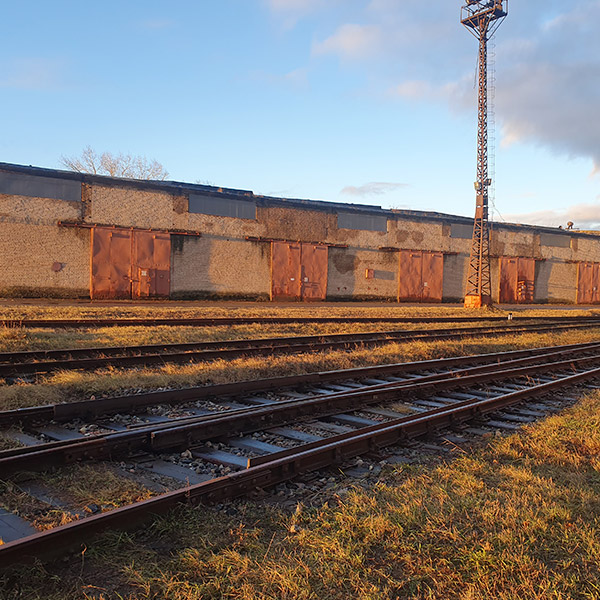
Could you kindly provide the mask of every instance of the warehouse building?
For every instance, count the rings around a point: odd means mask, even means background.
[[[328,300],[373,300],[423,302],[462,301],[471,242],[472,219],[439,213],[404,210],[386,210],[373,206],[259,196],[248,191],[174,182],[131,180],[0,163],[0,296],[117,298],[234,299],[317,301]],[[491,233],[493,300],[505,303],[600,303],[600,238],[592,233],[494,222]]]

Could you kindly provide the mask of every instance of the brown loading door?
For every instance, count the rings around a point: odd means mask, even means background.
[[[399,254],[399,274],[398,301],[419,302],[441,302],[443,294],[443,253],[424,251],[401,250]]]
[[[170,291],[170,235],[166,233],[160,233],[140,231],[134,231],[133,236],[133,249],[132,272],[133,276],[132,287],[132,297],[140,297],[168,296]]]
[[[139,298],[161,296],[168,296],[170,291],[170,234],[162,233],[96,227],[92,229],[91,275],[90,295],[92,299],[104,298],[108,299]]]
[[[314,301],[325,300],[327,289],[328,259],[328,247],[319,245],[273,241],[272,246],[271,277],[272,281],[271,292],[271,300],[288,301]]]
[[[91,299],[101,298],[114,299],[131,298],[131,231],[102,228],[94,228],[90,231],[92,236],[91,265]]]
[[[499,290],[499,302],[512,304],[517,303],[529,304],[534,302],[535,282],[535,259],[531,258],[515,257],[502,257],[500,261]]]
[[[600,302],[600,283],[599,279],[600,273],[600,264],[596,263],[578,263],[578,270],[577,297],[576,304],[594,304]]]
[[[307,301],[316,301],[325,300],[327,289],[328,261],[328,247],[319,245],[306,244],[302,244],[301,261],[301,272],[302,286],[301,290],[302,300]]]

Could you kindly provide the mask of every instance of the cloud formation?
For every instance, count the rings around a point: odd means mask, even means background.
[[[383,182],[371,182],[358,186],[348,186],[343,188],[340,193],[342,194],[363,197],[365,196],[380,195],[386,194],[409,186],[405,183]]]
[[[277,18],[282,20],[282,23],[285,29],[290,29],[294,27],[301,18],[323,7],[323,0],[265,0],[267,7]]]
[[[268,4],[271,10],[278,11],[307,12],[309,12],[315,8],[320,4],[320,0],[268,0]]]
[[[250,74],[251,78],[271,85],[280,86],[291,88],[298,90],[305,90],[309,88],[308,69],[306,68],[298,68],[280,75],[278,74],[267,73],[262,71],[256,71]]]
[[[509,17],[496,34],[497,78],[496,111],[503,145],[523,142],[536,144],[566,156],[589,158],[600,171],[600,119],[595,117],[600,102],[600,40],[596,25],[600,20],[600,0],[527,0],[511,3]],[[388,75],[397,82],[389,88],[390,96],[419,101],[444,102],[457,111],[475,110],[476,93],[474,89],[476,42],[459,23],[460,2],[452,3],[445,0],[371,0],[365,3],[361,18],[351,11],[353,21],[336,25],[331,34],[312,44],[312,56],[334,54],[347,61],[377,59],[379,65],[386,59]]]
[[[0,72],[4,75],[0,77],[0,88],[5,88],[23,90],[32,90],[41,91],[54,90],[60,88],[62,84],[64,64],[60,61],[44,58],[22,58],[9,61],[4,61],[4,64],[0,64]]]
[[[376,25],[345,24],[339,27],[331,36],[320,42],[314,42],[312,49],[313,55],[335,54],[344,59],[358,59],[367,58],[379,54],[383,48],[383,34],[381,29]]]
[[[566,227],[567,222],[572,221],[576,229],[600,229],[600,202],[598,203],[581,203],[570,206],[563,210],[545,210],[522,214],[518,214],[504,215],[507,221],[557,227],[560,225]]]

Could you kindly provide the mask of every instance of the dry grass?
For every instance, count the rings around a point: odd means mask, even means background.
[[[39,530],[46,530],[78,519],[76,512],[102,512],[149,498],[153,494],[134,481],[117,474],[110,466],[100,465],[80,465],[69,467],[53,473],[47,473],[40,479],[63,506],[69,506],[72,512],[50,505],[31,496],[20,488],[18,482],[0,482],[0,506],[24,518]]]
[[[411,305],[370,303],[325,303],[316,305],[264,303],[213,302],[165,303],[160,302],[143,304],[137,304],[129,302],[114,302],[107,304],[85,302],[73,303],[62,301],[50,301],[0,300],[0,319],[72,319],[95,318],[176,318],[278,316],[377,316],[389,317],[482,316],[482,314],[505,315],[507,311],[496,309],[465,309],[460,305]],[[562,309],[534,308],[518,308],[518,314],[526,316],[587,316],[600,314],[600,310],[573,308],[566,311]]]
[[[229,361],[220,360],[212,362],[181,365],[170,364],[159,367],[132,370],[128,369],[108,368],[92,372],[78,371],[61,371],[41,377],[36,384],[26,383],[0,387],[0,410],[4,410],[53,403],[59,403],[157,389],[177,388],[247,380],[373,365],[512,350],[522,348],[578,343],[598,340],[599,331],[594,329],[552,334],[527,334],[480,339],[392,344],[374,348],[361,348],[351,351],[336,351],[303,354],[292,357],[284,356],[261,358],[241,358]]]
[[[360,599],[365,600],[418,599],[441,600],[553,600],[600,599],[600,393],[592,394],[564,414],[524,428],[521,434],[495,440],[489,447],[465,452],[461,457],[434,465],[388,467],[375,485],[334,492],[328,502],[313,508],[302,506],[292,513],[251,503],[238,503],[234,516],[203,507],[181,509],[134,534],[107,534],[89,550],[84,562],[75,557],[68,565],[6,574],[1,598],[106,598],[189,600],[195,599],[280,600]]]
[[[418,329],[448,329],[464,327],[469,324],[462,323],[426,324],[414,323],[404,324],[380,322],[381,323],[323,324],[264,324],[206,327],[175,327],[167,326],[145,327],[114,327],[83,329],[57,329],[10,327],[0,327],[0,352],[13,352],[31,350],[46,350],[94,347],[101,347],[202,342],[215,342],[232,340],[295,336],[304,336]],[[491,323],[477,322],[476,326],[485,326]]]

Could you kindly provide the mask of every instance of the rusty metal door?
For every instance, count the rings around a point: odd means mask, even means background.
[[[577,293],[576,304],[592,304],[595,300],[595,292],[594,288],[597,287],[598,267],[593,263],[578,263],[578,274]]]
[[[171,246],[169,234],[149,231],[133,231],[132,276],[132,296],[137,298],[161,296],[168,296],[170,291],[170,258]]]
[[[92,299],[103,298],[131,298],[131,231],[106,228],[92,228],[91,277],[90,294]]]
[[[534,302],[535,282],[535,259],[520,257],[518,261],[517,293],[516,298],[517,303],[530,304]]]
[[[293,243],[273,241],[272,246],[271,275],[271,300],[286,300],[297,301],[301,299],[301,245],[298,243]]]
[[[442,253],[422,251],[422,272],[421,276],[422,292],[422,302],[441,302],[443,294],[443,264],[444,258]]]
[[[600,303],[600,264],[595,262],[593,266],[592,285],[592,303],[596,304]]]
[[[170,257],[171,247],[169,234],[146,231],[135,231],[113,228],[93,227],[92,232],[91,275],[91,299],[104,298],[108,299],[131,298],[140,298],[156,296],[168,296],[170,291]]]
[[[423,257],[421,251],[417,251],[401,250],[399,258],[399,276],[398,301],[420,302],[422,298],[422,269]]]
[[[517,258],[502,257],[500,261],[499,292],[499,302],[511,304],[517,302],[517,288],[519,267]]]
[[[301,253],[301,296],[303,301],[316,301],[325,300],[327,291],[328,259],[328,246],[308,244],[302,244]]]

